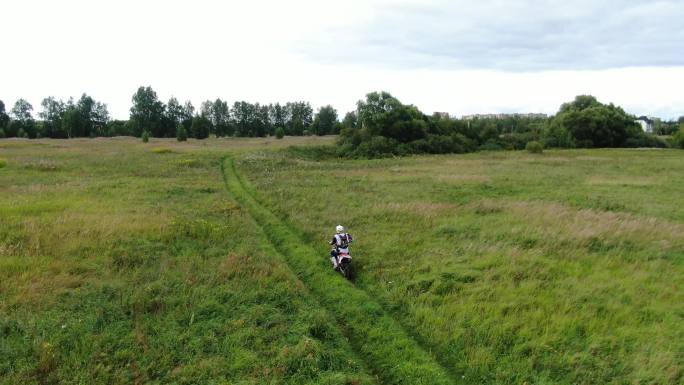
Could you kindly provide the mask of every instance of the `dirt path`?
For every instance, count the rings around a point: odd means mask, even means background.
[[[356,287],[321,264],[322,256],[300,239],[286,224],[258,202],[254,197],[250,187],[236,170],[232,159],[228,158],[223,161],[221,166],[227,188],[237,201],[244,206],[262,229],[271,243],[277,251],[286,257],[287,263],[319,301],[335,318],[357,354],[366,360],[368,366],[385,384],[457,384],[456,379],[429,353],[394,319],[383,310],[382,306],[364,291]]]

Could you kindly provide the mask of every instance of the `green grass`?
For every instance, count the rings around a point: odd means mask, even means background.
[[[375,384],[375,380],[327,313],[269,244],[251,218],[226,192],[219,166],[224,155],[266,145],[264,140],[164,143],[174,150],[161,157],[132,140],[58,141],[3,143],[2,153],[12,164],[0,173],[0,335],[0,384],[127,384],[131,383],[228,384]],[[36,163],[56,165],[48,168],[25,167]]]
[[[149,145],[130,138],[62,140],[0,140],[0,156],[7,165],[0,169],[0,364],[0,384],[126,384],[130,383],[227,384],[388,384],[392,383],[541,384],[680,384],[684,379],[684,173],[684,152],[671,150],[545,150],[543,154],[508,152],[349,161],[329,158],[321,146],[313,158],[304,150],[276,151],[291,144],[323,144],[330,138],[302,138],[187,141],[151,139]],[[347,226],[356,239],[353,249],[358,276],[352,285],[330,270],[325,242],[338,222]]]
[[[455,382],[438,362],[417,344],[406,331],[382,310],[381,306],[365,293],[337,275],[332,275],[329,266],[320,266],[321,257],[314,249],[302,243],[298,232],[289,228],[269,211],[256,202],[253,197],[254,191],[249,188],[236,171],[233,160],[228,159],[223,168],[228,188],[261,225],[273,244],[287,257],[288,263],[292,266],[304,282],[336,318],[338,323],[346,332],[356,350],[364,356],[384,383],[399,384],[403,383],[418,384],[447,384]]]
[[[360,271],[356,285],[379,302],[451,371],[462,374],[468,383],[525,383],[545,384],[644,383],[677,384],[684,380],[684,213],[680,192],[684,191],[684,152],[657,150],[596,150],[588,151],[546,151],[543,156],[517,152],[485,153],[460,156],[433,156],[367,161],[313,161],[296,157],[296,152],[248,154],[236,164],[254,186],[256,199],[302,234],[302,239],[325,256],[324,238],[338,222],[347,225],[357,240],[354,250]]]

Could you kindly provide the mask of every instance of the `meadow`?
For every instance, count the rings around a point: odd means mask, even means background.
[[[132,384],[155,383],[198,384],[372,384],[376,383],[328,315],[270,246],[249,215],[226,194],[220,166],[224,154],[279,145],[273,140],[192,141],[185,143],[152,139],[147,145],[133,139],[88,140],[0,141],[0,156],[8,161],[0,173],[0,384]],[[315,141],[289,138],[287,144]]]
[[[324,237],[337,222],[346,225],[357,241],[353,247],[359,272],[355,285],[370,294],[443,366],[466,384],[680,384],[684,379],[684,212],[682,205],[684,153],[672,150],[557,150],[535,155],[524,152],[502,152],[376,160],[316,161],[307,158],[306,151],[262,152],[242,155],[237,166],[251,183],[257,200],[301,233],[301,239],[325,255]]]
[[[60,140],[0,140],[0,278],[0,384],[126,384],[130,383],[229,384],[412,384],[417,383],[510,384],[680,384],[684,379],[684,211],[682,207],[684,153],[677,150],[555,150],[539,155],[520,152],[493,152],[371,160],[316,160],[286,146],[331,143],[332,137],[271,139],[150,140],[147,144],[131,138]],[[326,241],[339,222],[355,236],[356,281],[347,282],[329,268]]]

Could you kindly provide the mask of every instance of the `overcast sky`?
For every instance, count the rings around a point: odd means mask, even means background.
[[[684,114],[684,1],[625,0],[447,1],[434,0],[252,1],[54,0],[6,0],[1,5],[0,98],[9,108],[19,96],[30,101],[38,113],[42,97],[51,96],[64,99],[86,93],[107,104],[114,118],[127,118],[132,95],[139,85],[151,85],[164,102],[172,95],[182,101],[188,99],[198,106],[205,99],[244,100],[263,103],[307,100],[316,107],[330,103],[343,114],[368,92],[385,89],[406,103],[414,104],[428,114],[438,110],[456,115],[496,112],[556,112],[560,104],[579,94],[593,94],[602,101],[622,105],[629,113],[674,118]]]

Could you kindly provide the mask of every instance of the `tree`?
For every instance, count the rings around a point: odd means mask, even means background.
[[[212,117],[213,117],[213,102],[210,100],[206,100],[208,101],[203,102],[200,107],[200,116],[206,118],[210,125],[209,132],[209,133],[213,133],[215,132],[215,128]]]
[[[277,127],[275,130],[275,135],[277,139],[281,139],[284,137],[285,133],[283,127]]]
[[[571,102],[562,104],[559,111],[561,113],[573,111],[581,111],[593,107],[597,107],[602,105],[594,96],[588,95],[579,95]]]
[[[109,121],[109,115],[106,104],[95,101],[93,98],[84,93],[76,104],[72,97],[65,103],[52,97],[45,98],[42,102],[43,111],[38,114],[42,120],[42,134],[47,137],[56,138],[107,136],[107,125]]]
[[[192,121],[191,132],[192,136],[197,139],[204,139],[208,137],[212,126],[210,120],[205,116],[201,115],[199,116],[195,116]]]
[[[86,129],[86,123],[81,113],[73,102],[73,99],[70,99],[67,103],[61,120],[62,126],[61,130],[65,134],[67,138],[78,137],[83,136]]]
[[[187,131],[191,130],[190,129],[192,124],[192,120],[195,114],[195,109],[191,102],[189,100],[184,103],[182,111],[182,123],[186,130]]]
[[[35,122],[30,111],[33,111],[33,106],[27,101],[21,98],[16,101],[14,106],[11,111],[12,119],[17,122],[15,125],[10,124],[11,128],[9,131],[8,136],[19,136],[22,131],[28,138],[35,138],[36,136]]]
[[[335,133],[336,124],[338,123],[337,118],[337,112],[332,106],[329,105],[322,107],[320,107],[313,120],[312,127],[312,132],[317,135],[326,135]]]
[[[148,130],[144,130],[141,135],[141,139],[143,143],[147,143],[149,142],[150,132]]]
[[[634,117],[626,113],[623,109],[612,104],[606,105],[599,102],[592,96],[580,95],[572,102],[563,104],[559,112],[553,119],[552,125],[560,129],[569,132],[577,146],[582,147],[622,147],[626,145],[629,138],[635,138],[644,133],[634,121]]]
[[[353,111],[346,113],[344,118],[342,122],[342,127],[345,128],[353,129],[357,127],[357,116],[356,111]]]
[[[120,136],[131,136],[132,134],[130,130],[130,124],[128,121],[120,120],[111,120],[107,122],[105,129],[105,136],[109,137]]]
[[[33,106],[29,102],[21,98],[16,101],[14,106],[11,111],[11,114],[13,119],[21,122],[25,122],[33,120],[32,116],[31,111],[33,111]]]
[[[183,107],[176,98],[172,96],[169,100],[166,106],[166,114],[167,118],[177,126],[182,123],[184,116],[184,112]]]
[[[96,102],[95,106],[91,113],[91,122],[93,130],[92,134],[96,136],[107,136],[106,128],[108,123],[110,119],[107,107],[105,103]]]
[[[679,148],[684,149],[684,122],[680,123],[680,128],[678,132],[674,135],[673,140],[674,145]]]
[[[308,102],[288,102],[285,107],[290,120],[286,122],[286,127],[288,135],[303,135],[304,131],[309,130],[313,120],[312,116],[314,111]]]
[[[401,103],[389,93],[382,91],[384,92],[373,92],[366,95],[366,101],[357,101],[357,115],[360,128],[369,130],[373,134],[377,134],[380,129],[380,120],[384,118],[385,114],[394,110],[400,107]]]
[[[489,141],[496,141],[499,136],[499,131],[497,128],[495,123],[491,120],[484,120],[480,126],[478,132],[479,130],[479,143],[483,144]]]
[[[8,114],[7,114],[5,110],[5,106],[4,102],[0,99],[0,130],[4,130],[7,126],[8,124],[10,119]]]
[[[66,110],[66,106],[61,100],[57,100],[53,97],[47,97],[40,103],[43,108],[43,111],[39,113],[39,117],[43,120],[43,135],[50,138],[67,138],[67,134],[63,129],[62,122],[63,116]]]
[[[256,119],[256,112],[253,105],[244,101],[235,102],[232,109],[233,113],[232,116],[235,127],[235,134],[240,137],[255,136],[253,130],[252,124]]]
[[[80,132],[74,133],[74,136],[79,137],[85,137],[92,136],[94,127],[93,122],[94,111],[96,106],[95,100],[91,97],[84,93],[83,93],[81,97],[76,104],[76,108],[81,116],[81,120],[83,124],[81,128]]]
[[[179,124],[177,128],[177,132],[176,135],[177,141],[181,142],[183,141],[187,141],[187,131],[183,125],[181,124]]]
[[[274,127],[270,120],[269,113],[269,106],[265,105],[260,106],[258,103],[256,106],[257,129],[256,132],[256,136],[263,137],[274,134]]]
[[[428,126],[427,122],[428,118],[413,105],[405,105],[385,91],[380,93],[374,92],[367,95],[365,101],[359,101],[357,104],[357,113],[360,129],[365,131],[369,136],[382,136],[396,140],[402,143],[406,143],[420,139],[426,138]]]
[[[133,132],[135,136],[139,136],[145,130],[150,131],[151,135],[159,137],[164,136],[164,127],[163,123],[164,111],[164,105],[158,100],[156,92],[149,86],[147,87],[139,87],[135,94],[133,95],[132,100],[133,105],[130,110],[130,119],[133,125]]]
[[[268,108],[269,120],[272,127],[281,127],[281,128],[285,127],[289,119],[286,108],[282,106],[278,103],[274,105],[269,105]]]
[[[218,98],[213,102],[208,100],[202,104],[202,114],[210,120],[213,127],[213,132],[218,137],[227,136],[232,136],[233,132],[230,120],[230,110],[228,104],[219,98]]]
[[[164,116],[162,120],[163,131],[163,135],[167,137],[172,137],[177,136],[177,129],[178,125],[183,123],[184,117],[184,108],[175,97],[171,97],[168,102],[164,109]]]

